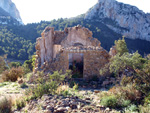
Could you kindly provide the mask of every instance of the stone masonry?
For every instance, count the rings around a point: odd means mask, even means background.
[[[99,71],[105,64],[109,62],[110,57],[109,53],[100,46],[102,44],[97,39],[92,37],[92,32],[85,28],[79,25],[71,28],[65,28],[65,30],[63,31],[54,31],[54,28],[48,27],[45,29],[41,35],[43,37],[38,38],[36,44],[36,57],[35,72],[39,70],[43,70],[45,72],[52,72],[57,70],[61,70],[64,72],[69,69],[69,67],[74,61],[79,62],[83,61],[83,78],[87,78],[88,79],[93,77],[91,76],[99,75]]]

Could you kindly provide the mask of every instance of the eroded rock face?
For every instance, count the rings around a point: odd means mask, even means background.
[[[20,14],[14,3],[13,4],[12,0],[0,0],[0,7],[6,11],[8,13],[14,18],[18,21],[21,23],[19,24],[23,24],[22,20],[20,16]]]
[[[111,57],[112,55],[112,57],[116,55],[117,53],[116,47],[114,46],[112,48],[111,46],[109,53]]]
[[[65,28],[65,30],[63,31],[54,31],[54,28],[48,27],[45,29],[41,35],[43,37],[38,38],[36,44],[36,53],[37,57],[35,65],[35,72],[38,70],[48,71],[53,72],[51,71],[61,70],[64,72],[69,69],[70,63],[69,59],[70,59],[74,60],[70,62],[74,63],[72,62],[77,61],[80,59],[80,62],[82,58],[84,63],[83,70],[83,77],[86,78],[91,78],[93,74],[94,75],[99,75],[99,69],[103,67],[105,64],[109,62],[109,57],[110,57],[109,53],[100,46],[101,43],[95,38],[92,37],[92,32],[85,28],[79,25],[71,28]],[[74,55],[76,56],[71,56]],[[80,57],[82,56],[83,58]]]
[[[116,32],[125,36],[126,37],[133,39],[137,39],[137,38],[145,40],[150,41],[150,14],[146,14],[142,11],[137,8],[137,7],[126,4],[121,3],[116,1],[117,0],[99,0],[97,4],[91,9],[88,11],[85,17],[85,19],[89,19],[90,20],[95,19],[98,21],[102,21],[110,28]]]

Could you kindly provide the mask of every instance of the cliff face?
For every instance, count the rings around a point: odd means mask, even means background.
[[[137,7],[126,4],[121,3],[116,1],[117,0],[98,0],[98,3],[87,12],[85,16],[85,19],[90,20],[98,21],[102,22],[106,25],[111,29],[116,32],[125,36],[126,37],[133,39],[141,39],[145,40],[150,41],[150,14],[146,14],[142,11],[137,8]]]
[[[0,0],[0,7],[8,13],[14,18],[22,24],[22,20],[20,16],[19,12],[14,3],[10,0]]]

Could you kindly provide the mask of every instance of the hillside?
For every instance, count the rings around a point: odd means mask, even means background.
[[[102,47],[107,50],[109,51],[110,47],[112,47],[113,44],[114,46],[114,41],[117,40],[123,36],[115,32],[109,28],[104,24],[100,22],[85,20],[84,19],[84,18],[79,17],[81,18],[63,19],[53,20],[49,22],[41,21],[43,22],[19,26],[9,25],[4,25],[0,27],[1,32],[0,33],[0,54],[8,54],[9,59],[10,58],[21,59],[27,60],[35,51],[35,44],[36,38],[40,37],[42,32],[46,26],[50,26],[55,28],[55,30],[62,30],[66,27],[71,27],[75,26],[79,24],[90,29],[93,33],[93,37],[98,38],[101,42]],[[149,50],[150,43],[149,41],[145,41],[140,39],[135,39],[135,40],[127,38],[126,39],[127,45],[130,51],[131,52],[135,52],[136,50],[140,51],[138,52],[143,55],[146,54],[150,53],[150,48]]]
[[[24,25],[19,25],[19,22],[15,19],[8,13],[1,8],[0,9],[0,20],[1,24],[0,29],[0,55],[7,54],[8,54],[8,58],[12,58],[16,59],[25,60],[29,58],[34,54],[35,50],[35,43],[37,38],[40,37],[42,32],[47,26],[54,27],[55,30],[64,30],[65,27],[71,27],[76,26],[79,24],[87,28],[93,32],[93,37],[97,38],[101,43],[102,47],[108,51],[114,45],[114,41],[117,40],[123,36],[127,37],[125,39],[130,52],[132,53],[136,51],[143,55],[148,54],[150,53],[150,48],[149,50],[150,45],[149,36],[150,29],[149,14],[146,14],[134,6],[131,6],[126,4],[120,3],[114,0],[101,0],[86,13],[73,18],[61,18],[57,20],[47,21],[42,21],[39,23],[35,23]],[[134,24],[137,26],[133,28]],[[142,19],[143,21],[140,20]]]
[[[21,24],[23,24],[20,14],[14,3],[13,4],[12,0],[0,0],[0,6],[5,12],[9,13],[9,15],[15,19]],[[1,13],[0,12],[0,14],[1,14]]]
[[[5,25],[7,24],[12,25],[19,25],[19,22],[8,13],[0,7],[0,24]]]

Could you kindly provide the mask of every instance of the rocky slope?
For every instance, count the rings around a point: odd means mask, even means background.
[[[17,25],[21,23],[19,22],[8,13],[0,7],[0,24],[5,25],[9,24],[10,25]]]
[[[121,3],[116,1],[117,0],[98,0],[98,3],[87,12],[84,19],[89,20],[102,22],[106,25],[111,29],[116,32],[125,36],[126,37],[133,39],[140,39],[150,41],[150,14],[146,14],[142,11],[137,8],[137,7],[126,4]]]
[[[18,10],[15,5],[11,0],[0,0],[0,7],[5,11],[8,13],[14,18],[22,24],[23,23]]]

